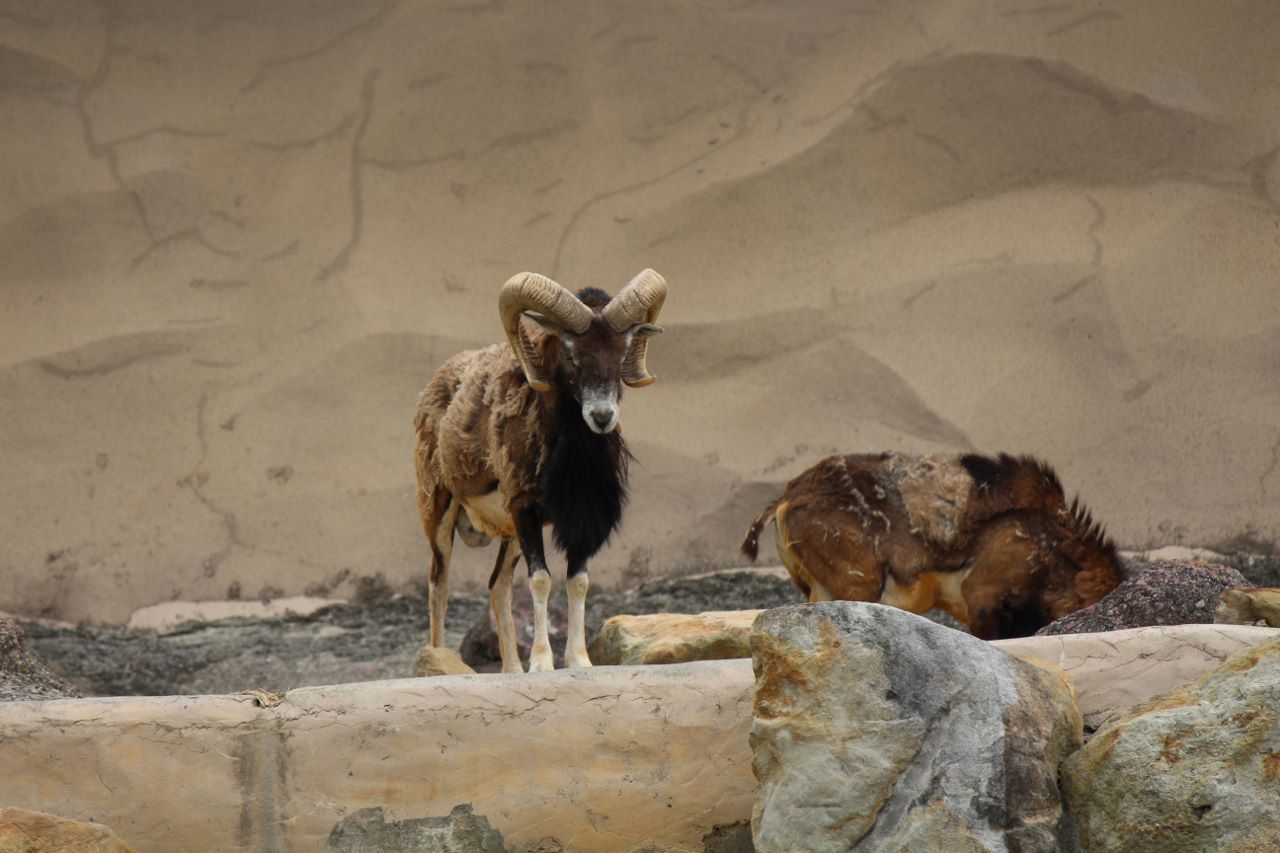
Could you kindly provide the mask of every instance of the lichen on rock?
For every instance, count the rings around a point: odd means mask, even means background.
[[[1226,853],[1280,849],[1280,682],[1280,642],[1278,638],[1231,657],[1220,667],[1193,682],[1133,708],[1099,731],[1088,745],[1065,761],[1062,775],[1065,794],[1084,850],[1120,853],[1198,853],[1210,850]]]

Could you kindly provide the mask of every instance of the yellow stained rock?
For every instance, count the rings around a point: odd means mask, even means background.
[[[0,853],[136,853],[135,848],[119,839],[111,829],[98,823],[73,820],[42,812],[18,808],[2,808],[0,812]]]
[[[665,613],[641,616],[621,615],[608,618],[594,639],[589,650],[593,663],[618,665],[675,663],[704,660],[715,660],[751,657],[750,636],[751,627],[760,610],[706,612],[694,615]]]

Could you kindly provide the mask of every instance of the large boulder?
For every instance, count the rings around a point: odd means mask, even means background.
[[[751,657],[750,637],[752,625],[761,610],[707,612],[694,615],[664,613],[642,616],[620,615],[609,618],[591,643],[589,651],[593,663],[616,665],[661,664]]]
[[[1222,565],[1182,560],[1168,560],[1149,564],[1094,605],[1063,617],[1036,631],[1037,635],[1102,632],[1157,625],[1213,623],[1215,608],[1223,591],[1227,588],[1249,586],[1248,581],[1236,570]]]
[[[1070,834],[1056,782],[1058,763],[1082,743],[1082,725],[1069,682],[1059,670],[1025,663],[984,642],[891,607],[865,603],[831,602],[774,609],[759,616],[752,637],[756,689],[752,733],[753,769],[760,784],[752,817],[755,844],[758,851],[934,851],[987,850],[1056,851],[1069,848]]]
[[[1280,626],[1280,588],[1249,588],[1224,589],[1214,613],[1214,621],[1220,624]]]
[[[122,841],[107,827],[96,823],[71,820],[42,812],[16,808],[2,808],[0,812],[0,853],[136,853],[135,848]]]
[[[79,691],[45,666],[27,647],[24,633],[18,623],[8,619],[0,619],[0,701],[8,701],[38,699],[51,699],[80,696]]]
[[[1274,851],[1280,847],[1280,653],[1280,638],[1230,658],[1225,664],[1200,679],[1130,710],[1094,736],[1087,746],[1066,760],[1063,768],[1064,791],[1084,850],[1132,853],[1198,853],[1202,851]]]

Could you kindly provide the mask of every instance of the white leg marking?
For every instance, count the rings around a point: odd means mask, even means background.
[[[512,611],[512,587],[514,568],[520,556],[520,549],[515,540],[507,540],[504,544],[505,550],[500,557],[501,562],[497,579],[490,592],[491,608],[498,636],[502,663],[502,672],[507,673],[518,673],[524,671],[520,660]]]
[[[554,669],[553,656],[549,642],[548,627],[548,604],[551,587],[551,580],[548,570],[538,570],[530,578],[529,584],[534,606],[534,633],[533,644],[530,655],[529,672],[550,671]]]
[[[454,535],[454,528],[459,507],[456,501],[451,502],[436,530],[434,545],[442,558],[437,578],[435,574],[435,556],[432,557],[432,568],[429,572],[429,629],[431,646],[439,648],[444,645],[444,630],[449,591],[448,586],[448,568],[451,557]]]
[[[565,650],[565,664],[567,668],[592,667],[586,647],[585,636],[585,601],[589,585],[588,575],[585,571],[567,580],[566,588],[568,603],[568,633]]]

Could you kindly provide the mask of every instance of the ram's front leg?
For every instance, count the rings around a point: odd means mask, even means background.
[[[564,660],[566,668],[592,667],[587,650],[585,638],[585,601],[589,585],[585,561],[571,561],[568,570],[568,578],[566,586],[568,605],[568,635],[566,641]]]
[[[554,670],[554,661],[549,641],[548,622],[548,607],[551,585],[551,580],[543,549],[542,522],[541,514],[535,504],[515,514],[517,531],[529,571],[529,584],[534,606],[534,634],[529,663],[529,672]]]

